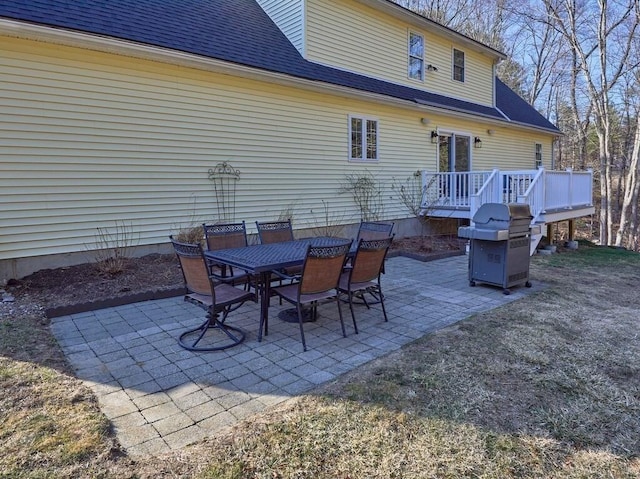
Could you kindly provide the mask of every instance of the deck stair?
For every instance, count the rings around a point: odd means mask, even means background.
[[[532,224],[531,234],[530,253],[532,256],[535,252],[540,242],[544,235],[543,235],[542,231],[544,231],[543,227],[546,226],[543,224]]]

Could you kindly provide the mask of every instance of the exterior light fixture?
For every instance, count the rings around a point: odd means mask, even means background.
[[[487,132],[487,134],[491,136],[495,134],[495,130],[491,129],[488,129]]]
[[[428,64],[426,67],[427,71],[433,72],[437,72],[438,70],[439,69],[435,66],[431,64]]]
[[[432,129],[430,139],[431,137],[431,143],[436,144],[438,143],[438,138],[439,136],[437,131]]]
[[[482,148],[482,139],[481,141],[480,137],[475,137],[474,140],[474,147],[477,148]]]
[[[424,117],[420,119],[421,123],[424,125],[428,125],[430,123],[430,119],[425,117]]]

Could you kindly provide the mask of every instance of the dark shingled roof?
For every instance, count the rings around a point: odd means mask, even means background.
[[[558,131],[556,127],[552,124],[541,114],[522,98],[512,90],[504,83],[500,79],[496,78],[496,106],[512,121],[528,125],[542,126],[544,128],[552,128]]]
[[[116,38],[221,60],[309,80],[332,84],[449,110],[469,113],[499,120],[505,119],[497,109],[416,89],[321,65],[305,60],[254,0],[24,0],[16,1],[0,0],[0,17],[63,29]],[[498,108],[515,122],[549,130],[559,130],[503,83],[497,80],[496,91]]]

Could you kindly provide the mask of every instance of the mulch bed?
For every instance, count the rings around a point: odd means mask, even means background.
[[[61,268],[41,270],[19,280],[9,280],[6,289],[19,301],[40,304],[49,318],[58,316],[125,304],[133,302],[175,296],[184,293],[182,274],[176,257],[171,255],[153,254],[137,258],[125,258],[121,271],[113,274],[102,272],[95,263],[87,263]]]
[[[176,296],[184,293],[182,274],[175,255],[168,255],[153,254],[138,258],[128,258],[124,261],[121,271],[111,274],[100,270],[95,263],[88,263],[66,267],[42,270],[19,280],[10,280],[6,287],[7,292],[15,297],[16,305],[38,304],[43,308],[45,315],[49,318],[140,301]],[[464,241],[452,236],[439,236],[437,237],[414,237],[395,240],[389,253],[390,257],[402,255],[421,261],[428,261],[464,253]]]
[[[443,235],[441,236],[415,237],[409,237],[400,239],[393,242],[389,252],[390,257],[402,255],[414,259],[422,261],[431,261],[457,255],[464,254],[465,249],[466,239],[462,239],[451,235]]]

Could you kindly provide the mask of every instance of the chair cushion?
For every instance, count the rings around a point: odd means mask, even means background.
[[[371,281],[362,282],[358,283],[351,283],[349,288],[349,272],[346,272],[341,275],[339,283],[339,288],[343,291],[360,291],[368,289],[372,287],[376,287],[379,285],[375,282]]]
[[[281,296],[289,301],[294,303],[297,302],[299,284],[291,284],[271,289],[276,294]],[[308,303],[325,299],[331,298],[336,296],[336,290],[330,290],[328,291],[312,294],[304,294],[300,296],[300,303]]]
[[[205,309],[211,307],[213,302],[212,303],[212,298],[210,295],[206,295],[197,293],[190,293],[185,296],[185,300],[189,301],[205,308]]]
[[[250,299],[255,295],[251,292],[240,289],[224,283],[215,286],[216,300],[217,306],[223,306],[232,303],[238,302],[243,299]]]

